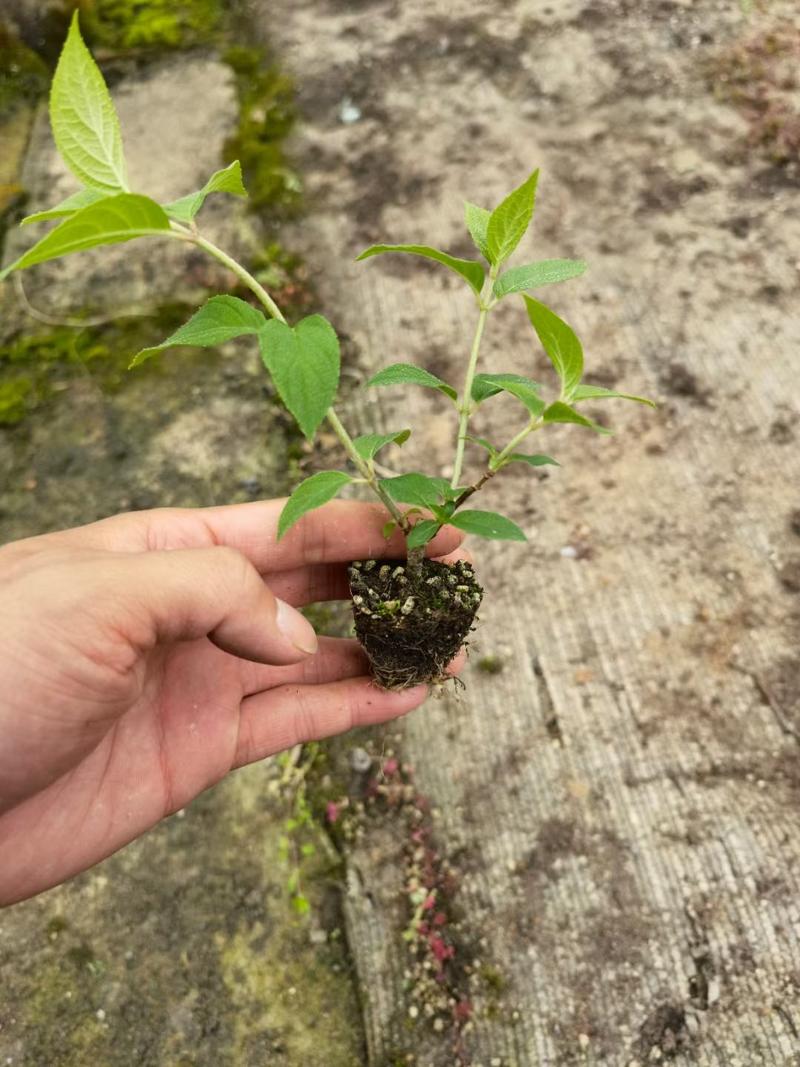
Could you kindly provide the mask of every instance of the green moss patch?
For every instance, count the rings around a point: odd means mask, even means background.
[[[22,105],[32,103],[39,99],[47,90],[50,78],[50,73],[46,64],[36,53],[22,43],[0,22],[0,54],[2,58],[0,65],[0,122],[4,121],[13,110]]]
[[[131,355],[150,342],[155,334],[166,335],[187,319],[194,309],[178,304],[156,309],[152,317],[124,318],[105,324],[78,329],[66,326],[17,335],[0,349],[0,426],[14,426],[36,409],[42,408],[55,394],[65,390],[78,376],[88,377],[104,392],[113,392],[126,382]],[[155,363],[148,373],[159,373]]]
[[[285,155],[284,143],[296,120],[293,82],[263,55],[262,50],[237,46],[228,49],[223,56],[234,72],[239,100],[239,120],[237,129],[225,145],[225,162],[240,159],[253,210],[268,208],[283,216],[290,215],[300,206],[301,182]]]
[[[216,42],[222,23],[222,6],[219,0],[80,0],[77,4],[86,38],[91,45],[115,51],[155,50],[160,51],[186,48]]]

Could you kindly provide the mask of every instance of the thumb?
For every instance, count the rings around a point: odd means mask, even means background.
[[[158,643],[207,637],[221,649],[246,659],[276,665],[295,663],[317,651],[317,638],[312,626],[296,609],[274,596],[256,569],[242,553],[225,546],[208,548],[146,552],[133,557],[121,557],[120,566],[128,566],[126,599],[136,605],[135,617],[143,628],[136,640],[149,647]]]

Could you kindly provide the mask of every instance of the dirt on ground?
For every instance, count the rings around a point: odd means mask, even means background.
[[[463,257],[474,254],[462,221],[463,199],[490,208],[536,166],[542,167],[535,224],[517,260],[580,256],[591,263],[585,278],[540,294],[583,338],[589,382],[656,398],[657,411],[610,402],[590,412],[617,432],[606,439],[576,426],[555,429],[540,446],[562,464],[544,473],[519,465],[491,484],[479,505],[505,512],[526,529],[527,545],[472,544],[485,596],[461,695],[446,693],[385,738],[377,734],[331,751],[321,783],[324,818],[345,866],[337,871],[349,950],[328,957],[301,924],[285,943],[275,902],[287,877],[269,866],[278,843],[255,776],[235,794],[219,790],[185,815],[188,829],[212,811],[214,834],[171,826],[81,881],[4,916],[0,1050],[14,1063],[79,1065],[87,1047],[97,1062],[120,1063],[131,1046],[144,1064],[355,1063],[379,1067],[640,1067],[665,1060],[683,1067],[784,1067],[800,1063],[799,769],[800,505],[796,387],[800,229],[796,4],[742,0],[517,0],[495,10],[427,0],[248,0],[249,30],[295,79],[301,121],[290,148],[304,185],[305,217],[281,230],[281,241],[304,254],[318,302],[342,336],[350,401],[345,419],[355,431],[414,428],[401,463],[447,475],[455,424],[436,396],[356,389],[377,367],[403,359],[459,384],[477,312],[460,280],[435,266],[388,256],[355,265],[354,257],[372,241],[431,243]],[[111,918],[124,908],[123,943],[146,899],[154,910],[179,886],[181,848],[213,849],[229,818],[249,847],[243,900],[228,914],[226,895],[239,878],[237,849],[217,848],[218,881],[195,872],[214,900],[213,953],[182,956],[172,941],[156,981],[166,1000],[142,1008],[149,969],[128,985],[120,962],[112,984],[87,964],[112,950],[67,957],[82,982],[80,1027],[66,1004],[75,982],[45,987],[17,961],[26,952],[64,979],[59,946],[117,945]],[[141,506],[171,491],[174,450],[225,424],[195,490],[169,499],[200,503],[225,493],[232,439],[239,498],[270,489],[274,460],[249,451],[229,417],[250,387],[248,375],[180,400],[179,419],[162,416],[142,487],[130,459],[124,497]],[[88,453],[63,472],[51,466],[61,422],[20,422],[0,441],[6,537],[67,519],[54,502]],[[554,383],[521,308],[493,312],[484,350],[488,366]],[[488,402],[476,432],[500,442],[519,424],[513,400]],[[83,513],[124,507],[111,477],[87,475]],[[291,981],[302,994],[268,1011],[284,975],[268,961],[304,949]],[[330,947],[339,918],[323,913],[325,894],[311,903]],[[344,1014],[336,1015],[337,976],[353,966],[358,988],[343,983]],[[177,958],[188,977],[172,995],[168,970]],[[65,1035],[67,1051],[36,1043],[40,1032]],[[193,896],[179,931],[194,943]],[[326,1044],[301,1043],[321,1018]],[[246,425],[272,433],[248,401]],[[114,1050],[110,1023],[134,1043]],[[74,916],[88,908],[94,941]],[[130,1035],[155,1033],[144,1053]],[[312,1023],[305,984],[320,1006]],[[138,870],[131,897],[118,886]],[[326,439],[314,463],[336,452]],[[200,1053],[207,1032],[223,1035]]]
[[[536,443],[563,464],[546,475],[519,468],[494,481],[481,503],[514,517],[530,536],[526,548],[475,545],[485,598],[463,695],[432,704],[406,724],[402,752],[434,816],[431,831],[441,863],[457,870],[449,886],[458,918],[448,968],[450,1011],[435,1009],[413,977],[392,902],[406,890],[390,818],[349,857],[359,879],[345,906],[363,988],[370,1063],[567,1065],[589,1063],[786,1064],[800,1061],[800,947],[796,913],[797,691],[797,398],[800,165],[796,146],[798,17],[792,3],[520,1],[489,12],[463,3],[316,2],[251,6],[296,77],[305,122],[297,142],[311,213],[296,237],[315,266],[323,305],[350,340],[351,367],[362,376],[395,359],[415,362],[458,386],[477,313],[465,285],[435,266],[389,256],[355,265],[354,257],[371,242],[425,242],[462,256],[474,255],[462,221],[464,199],[490,208],[536,166],[542,167],[535,224],[516,260],[580,255],[591,263],[587,278],[540,294],[583,338],[589,382],[657,398],[658,411],[598,403],[592,414],[617,433],[604,439],[570,426]],[[434,393],[360,395],[348,417],[371,428],[415,427],[400,466],[449,473],[454,423]],[[486,364],[552,383],[552,370],[534,342],[522,309],[503,308],[487,329]],[[501,443],[520,421],[513,400],[486,405],[474,431]]]

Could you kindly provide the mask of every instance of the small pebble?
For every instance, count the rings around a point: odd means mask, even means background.
[[[351,750],[349,757],[350,767],[357,773],[364,774],[372,767],[372,757],[364,748],[356,747]]]
[[[353,103],[349,98],[345,98],[340,107],[339,114],[339,118],[342,123],[346,125],[350,125],[359,121],[362,115],[360,108]]]

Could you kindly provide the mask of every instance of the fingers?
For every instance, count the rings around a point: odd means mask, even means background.
[[[349,598],[349,585],[346,564],[318,564],[304,567],[300,567],[270,575],[269,580],[270,587],[277,596],[296,606],[334,600],[343,600]]]
[[[425,685],[397,692],[388,692],[377,688],[371,678],[360,677],[321,685],[288,685],[247,698],[241,703],[239,741],[234,766],[242,766],[301,743],[335,735],[357,727],[386,722],[408,713],[423,702],[429,692]]]
[[[357,640],[346,638],[318,637],[319,647],[316,655],[308,657],[300,663],[278,667],[241,661],[240,674],[243,696],[249,696],[267,689],[288,684],[323,684],[347,678],[362,676],[368,673],[368,662]]]
[[[406,553],[403,536],[396,531],[388,541],[381,532],[389,516],[380,505],[353,501],[333,501],[306,515],[278,542],[276,525],[285,500],[274,500],[204,509],[161,509],[119,515],[73,530],[46,536],[52,541],[56,538],[89,547],[125,552],[204,547],[223,545],[237,549],[262,573],[290,570],[302,565],[372,558],[404,558]],[[455,549],[464,536],[455,528],[445,527],[427,547],[428,555],[439,556]]]
[[[317,650],[317,640],[311,625],[298,611],[272,593],[257,571],[242,554],[228,547],[109,556],[104,573],[104,599],[123,620],[121,627],[140,648],[148,648],[161,641],[191,640],[206,636],[225,651],[252,661],[281,665],[297,662]]]

